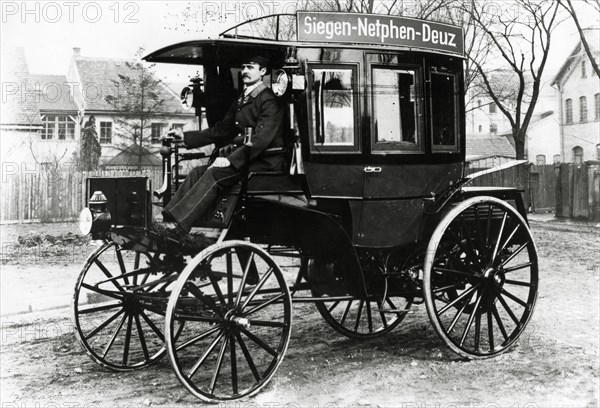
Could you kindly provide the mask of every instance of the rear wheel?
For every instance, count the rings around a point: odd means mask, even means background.
[[[237,399],[255,394],[267,384],[282,361],[288,345],[291,332],[291,300],[287,285],[278,266],[267,253],[255,245],[241,241],[230,241],[206,248],[190,262],[178,279],[168,304],[165,331],[169,359],[178,378],[191,393],[204,401],[211,402]],[[175,332],[178,322],[184,323],[180,336],[176,336]]]
[[[492,197],[474,197],[459,204],[444,217],[431,238],[426,254],[423,281],[423,292],[429,316],[438,335],[454,352],[466,358],[478,359],[491,357],[510,350],[527,325],[534,310],[538,289],[538,264],[536,248],[527,223],[515,209],[505,202]]]
[[[145,367],[159,359],[165,353],[163,328],[163,318],[169,293],[169,286],[174,280],[171,276],[175,271],[159,270],[152,264],[152,254],[123,249],[113,241],[103,245],[88,258],[77,280],[73,301],[73,312],[76,334],[80,342],[92,359],[102,366],[117,370],[131,370]]]

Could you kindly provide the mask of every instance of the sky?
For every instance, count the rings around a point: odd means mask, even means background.
[[[297,3],[293,0],[259,1],[226,1],[222,0],[194,2],[176,1],[110,1],[1,1],[2,18],[1,23],[1,47],[22,46],[25,50],[30,72],[37,74],[66,74],[73,47],[81,47],[81,55],[93,57],[132,58],[139,47],[143,47],[147,53],[173,43],[204,38],[216,38],[220,32],[249,18],[276,13],[293,12]],[[567,21],[558,27],[553,38],[554,45],[548,63],[548,75],[555,73],[580,38],[572,21]],[[156,64],[156,72],[168,82],[184,82],[196,72],[196,68],[180,65]],[[588,12],[580,13],[585,26],[599,27],[598,16]],[[186,16],[188,23],[183,25],[182,16]],[[582,0],[574,0],[579,8]],[[500,0],[501,7],[507,5]]]

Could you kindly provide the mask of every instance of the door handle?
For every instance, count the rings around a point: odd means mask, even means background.
[[[364,167],[363,171],[366,173],[379,173],[383,170],[382,169],[381,167],[376,167],[366,166],[368,167]]]

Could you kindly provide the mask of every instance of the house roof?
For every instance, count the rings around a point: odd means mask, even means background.
[[[473,158],[480,157],[503,156],[514,158],[516,156],[514,148],[506,137],[502,135],[478,134],[468,134],[466,140],[466,156]]]
[[[75,56],[74,60],[79,76],[86,103],[86,109],[88,112],[92,111],[114,111],[113,107],[105,101],[105,97],[109,95],[119,95],[113,80],[119,81],[119,75],[128,76],[135,75],[135,71],[130,67],[131,61],[110,58],[88,57]],[[192,114],[184,111],[181,106],[179,96],[169,89],[166,85],[161,83],[159,86],[159,98],[165,100],[165,111],[160,113],[181,114]]]
[[[41,125],[40,113],[35,93],[30,91],[35,88],[33,88],[23,47],[2,47],[1,56],[1,74],[3,85],[0,123],[3,125],[13,125],[22,126]]]
[[[162,166],[162,161],[146,148],[138,145],[132,145],[100,165],[105,166],[131,166],[138,165],[141,155],[141,166]]]
[[[76,113],[78,109],[72,96],[71,90],[67,82],[66,76],[60,75],[31,74],[31,80],[35,89],[41,89],[41,94],[39,100],[39,108],[43,113],[48,112],[71,112]]]
[[[565,61],[554,78],[551,82],[552,85],[563,82],[570,72],[572,64],[579,61],[580,57],[586,54],[582,41],[580,39],[577,44]],[[596,54],[600,51],[600,33],[598,29],[584,29],[584,34],[587,42],[592,52]]]

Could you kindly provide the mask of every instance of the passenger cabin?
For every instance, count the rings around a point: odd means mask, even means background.
[[[242,60],[256,54],[267,56],[272,64],[271,76],[265,79],[288,105],[290,165],[291,173],[316,207],[340,215],[355,245],[369,247],[401,245],[418,240],[422,215],[430,201],[462,177],[465,152],[463,61],[463,34],[461,28],[434,22],[391,16],[345,13],[299,12],[293,15],[273,15],[243,23],[222,33],[218,39],[190,41],[168,46],[144,57],[149,62],[203,65],[203,90],[194,96],[201,98],[209,126],[220,119],[241,90],[240,65]],[[200,113],[198,101],[194,105]]]

